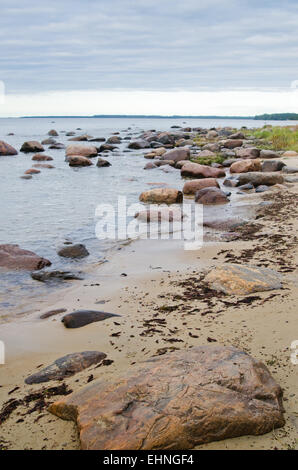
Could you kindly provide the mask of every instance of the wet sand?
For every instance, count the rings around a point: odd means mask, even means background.
[[[99,266],[88,281],[74,282],[64,291],[59,291],[38,303],[32,314],[1,325],[1,338],[6,344],[6,364],[0,367],[0,400],[2,404],[10,399],[22,399],[30,393],[45,388],[61,385],[61,382],[52,381],[44,385],[25,386],[23,379],[65,354],[88,350],[97,350],[106,353],[108,359],[114,361],[110,366],[92,367],[63,381],[69,389],[76,390],[85,385],[93,374],[93,379],[114,377],[130,365],[167,350],[207,344],[212,339],[223,345],[233,345],[246,351],[266,364],[273,376],[283,388],[286,423],[285,427],[265,435],[256,437],[247,436],[204,445],[199,449],[292,449],[297,447],[298,412],[297,367],[290,362],[290,343],[298,339],[297,304],[298,290],[297,267],[297,199],[298,183],[276,187],[263,195],[252,195],[250,201],[268,199],[274,204],[271,211],[266,206],[256,222],[261,226],[257,232],[244,233],[241,240],[206,245],[199,251],[185,251],[181,242],[140,240],[129,244],[113,255],[109,261]],[[31,412],[34,402],[26,406],[18,406],[0,427],[0,449],[79,449],[79,444],[76,427],[73,423],[60,420],[43,409]],[[260,293],[250,302],[241,304],[241,296],[230,296],[208,302],[200,295],[186,299],[185,292],[189,287],[199,293],[201,275],[212,267],[225,262],[235,262],[265,265],[282,272],[284,289]],[[79,309],[93,309],[116,313],[122,316],[68,331],[60,321],[64,313],[45,320],[38,319],[42,313],[57,308],[66,308],[68,312]],[[165,319],[164,327],[153,322],[156,317]],[[148,328],[148,319],[155,327]],[[58,396],[45,401],[52,403]]]

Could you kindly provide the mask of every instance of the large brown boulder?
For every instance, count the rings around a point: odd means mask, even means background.
[[[47,382],[51,380],[60,380],[71,376],[91,366],[92,365],[97,364],[106,358],[106,354],[96,351],[85,351],[85,352],[69,354],[56,360],[55,362],[25,379],[25,384],[35,384]]]
[[[237,162],[235,162],[231,165],[230,170],[231,173],[244,173],[248,172],[261,171],[261,160],[257,159],[248,159],[244,160],[241,160]]]
[[[17,150],[10,145],[3,141],[0,141],[0,156],[9,156],[16,155],[18,154]]]
[[[183,193],[186,195],[193,195],[198,191],[204,188],[209,187],[215,187],[219,188],[219,184],[215,178],[207,178],[203,179],[199,179],[191,181],[187,181],[184,185],[183,189]]]
[[[139,198],[140,201],[146,203],[160,204],[163,203],[170,204],[177,203],[181,203],[183,199],[183,195],[181,191],[173,188],[157,188],[142,192]]]
[[[66,149],[66,155],[67,157],[72,156],[80,156],[92,158],[90,157],[96,157],[98,152],[97,153],[97,149],[95,146],[87,145],[68,145]]]
[[[35,141],[26,141],[22,146],[20,150],[21,152],[28,153],[34,153],[43,152],[44,150],[44,148],[39,142]]]
[[[158,449],[179,450],[193,449],[197,445],[219,440],[247,435],[262,435],[284,425],[282,398],[282,390],[270,374],[266,366],[246,353],[231,346],[220,346],[208,345],[175,352],[150,359],[141,365],[132,367],[112,381],[99,380],[56,402],[49,407],[50,412],[63,419],[76,422],[80,433],[81,448],[91,450],[154,450]]]
[[[22,270],[38,270],[51,265],[50,261],[46,259],[41,257],[30,251],[21,249],[19,245],[5,244],[0,246],[0,267],[4,267],[13,270],[19,269]]]
[[[280,274],[268,268],[263,268],[255,266],[246,266],[234,264],[226,264],[211,270],[205,278],[205,281],[212,289],[233,295],[243,295],[276,289],[280,289],[282,287]]]
[[[190,157],[190,150],[187,148],[177,148],[170,150],[163,155],[163,159],[166,160],[171,160],[177,162],[183,160],[188,160]]]
[[[226,175],[224,170],[205,165],[203,165],[196,163],[190,162],[185,164],[184,164],[181,169],[181,176],[183,177],[202,178],[218,178],[223,177]]]
[[[243,173],[238,176],[239,186],[243,185],[247,183],[252,183],[255,187],[261,185],[267,185],[269,186],[277,184],[282,184],[284,181],[284,177],[280,174],[275,172],[269,173],[271,172],[263,172],[265,173],[259,172],[250,172],[246,173]]]
[[[222,204],[229,202],[229,200],[226,194],[220,189],[216,187],[208,187],[200,190],[195,193],[195,202],[205,205]]]
[[[89,158],[81,156],[69,156],[68,158],[67,156],[67,161],[69,164],[69,166],[75,166],[73,167],[80,166],[91,166],[92,164],[92,163],[89,159]]]

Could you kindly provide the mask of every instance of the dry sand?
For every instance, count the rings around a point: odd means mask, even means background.
[[[6,364],[0,367],[0,404],[12,399],[22,399],[33,391],[62,384],[54,381],[44,385],[25,386],[24,378],[66,354],[79,351],[94,350],[105,352],[108,358],[114,361],[110,366],[94,366],[63,381],[69,389],[76,390],[85,385],[90,377],[109,379],[133,364],[161,352],[166,348],[183,348],[207,344],[211,338],[224,345],[233,345],[242,349],[264,362],[284,390],[286,426],[263,436],[247,436],[204,445],[199,449],[292,449],[297,447],[298,409],[297,375],[298,367],[290,362],[290,343],[298,339],[297,316],[298,283],[296,267],[297,263],[297,185],[289,184],[256,197],[261,199],[274,196],[274,205],[266,208],[267,216],[258,218],[259,231],[246,231],[240,240],[207,245],[198,251],[184,251],[181,242],[161,241],[136,241],[119,251],[93,273],[92,281],[73,282],[70,287],[31,306],[35,314],[1,325],[1,338],[6,344]],[[79,449],[79,442],[76,427],[73,423],[64,421],[48,413],[45,409],[30,412],[36,403],[32,402],[27,406],[19,405],[0,427],[0,449]],[[200,279],[203,272],[223,262],[249,263],[271,267],[283,273],[283,289],[258,294],[250,303],[239,303],[244,297],[232,296],[208,301],[200,294]],[[58,308],[66,308],[68,312],[81,308],[112,312],[122,315],[74,330],[67,330],[60,321],[64,313],[45,320],[38,319],[41,313]],[[166,319],[165,327],[152,322],[155,317]],[[185,291],[191,287],[192,294],[186,300]],[[148,327],[146,320],[150,320],[153,328]],[[47,399],[48,403],[59,397]]]

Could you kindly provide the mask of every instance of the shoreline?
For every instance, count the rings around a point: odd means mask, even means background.
[[[285,288],[279,291],[262,292],[257,296],[261,299],[246,306],[238,305],[239,295],[228,299],[236,305],[220,308],[215,304],[207,315],[191,312],[196,309],[200,312],[202,305],[201,300],[194,300],[181,306],[181,300],[174,300],[177,293],[184,289],[183,285],[191,283],[190,279],[218,264],[224,262],[227,251],[237,259],[242,252],[252,251],[257,238],[245,241],[223,242],[203,247],[198,253],[174,249],[175,256],[169,256],[169,247],[157,240],[155,250],[146,250],[146,241],[137,241],[127,246],[99,268],[91,282],[76,283],[57,300],[48,298],[47,306],[32,316],[1,325],[2,337],[8,345],[7,364],[0,369],[0,398],[2,403],[12,398],[17,399],[44,388],[40,385],[29,386],[24,384],[24,379],[30,374],[67,353],[86,350],[97,350],[107,353],[107,358],[115,362],[107,367],[91,367],[63,381],[73,391],[86,384],[91,373],[94,379],[112,378],[132,364],[140,362],[164,349],[183,348],[206,344],[209,336],[219,343],[239,347],[266,363],[274,377],[285,390],[286,426],[274,432],[258,437],[248,436],[216,442],[198,448],[203,449],[262,449],[294,447],[296,433],[295,420],[298,396],[293,391],[295,387],[294,367],[289,360],[290,348],[296,318],[295,303],[297,296],[297,287],[293,273],[283,273]],[[1,425],[0,438],[3,448],[66,449],[78,449],[77,431],[74,423],[62,421],[44,410],[41,414],[21,406]],[[63,314],[44,320],[39,319],[40,313],[55,308],[67,308],[67,312],[80,308],[91,308],[120,314],[115,323],[113,318],[75,330],[66,330],[60,321]],[[149,334],[143,321],[155,312],[162,314],[167,324],[165,331]],[[266,193],[266,198],[278,198],[280,193],[297,195],[296,184],[282,190],[277,188]],[[292,235],[298,227],[292,210],[292,220],[286,219],[281,212],[286,210],[285,204],[276,218],[285,222]],[[276,248],[267,248],[265,253],[254,253],[258,258],[268,257],[270,267],[275,268]],[[276,230],[276,220],[266,220],[263,230],[267,233]],[[292,253],[293,261],[297,260],[297,251]],[[175,306],[174,312],[167,310],[168,306]],[[283,319],[286,305],[288,318]],[[60,383],[52,380],[48,386]],[[19,387],[16,391],[8,395],[15,387]],[[110,335],[121,332],[119,336]],[[121,276],[124,271],[128,276]],[[19,338],[20,325],[22,334]]]

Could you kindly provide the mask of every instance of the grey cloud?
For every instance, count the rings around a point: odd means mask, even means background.
[[[233,88],[289,87],[291,82],[298,77],[297,49],[298,45],[298,6],[296,0],[283,2],[247,0],[159,0],[52,0],[51,4],[42,6],[38,0],[26,0],[26,7],[19,7],[16,0],[1,0],[0,35],[0,80],[4,80],[8,93],[78,89],[138,89],[161,90],[180,89],[189,90]]]

